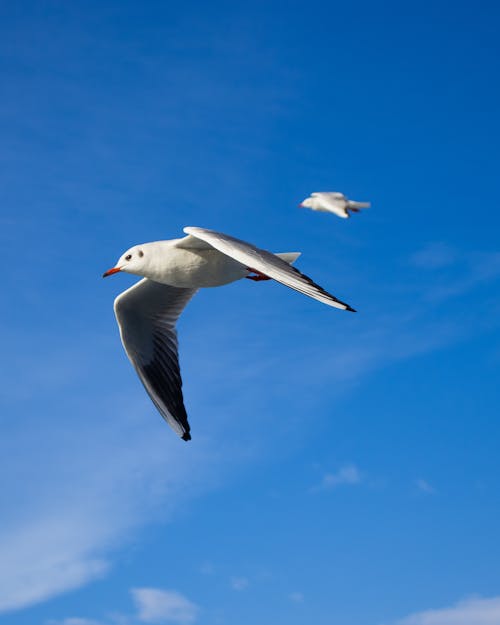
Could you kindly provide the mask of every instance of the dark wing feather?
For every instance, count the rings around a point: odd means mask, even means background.
[[[143,279],[115,299],[114,309],[120,331],[121,339],[126,352],[149,396],[160,413],[173,429],[185,440],[190,440],[190,428],[183,400],[182,383],[178,358],[178,344],[175,324],[182,311],[197,290],[172,287]]]
[[[291,265],[274,254],[256,247],[251,244],[225,234],[211,230],[197,227],[185,227],[184,232],[205,241],[219,251],[231,257],[250,269],[256,271],[312,298],[334,307],[354,312],[354,309],[325,290],[310,278]]]

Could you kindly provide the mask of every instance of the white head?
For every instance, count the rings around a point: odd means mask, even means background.
[[[299,207],[306,208],[310,208],[314,210],[316,208],[317,204],[317,199],[314,197],[309,197],[299,204]]]
[[[127,250],[118,260],[115,266],[104,273],[102,277],[106,277],[120,271],[141,276],[145,276],[147,274],[152,262],[152,246],[155,244],[149,243],[137,245]]]

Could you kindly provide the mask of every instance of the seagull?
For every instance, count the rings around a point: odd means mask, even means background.
[[[358,212],[363,208],[368,208],[372,205],[368,202],[358,202],[350,200],[343,194],[339,192],[314,192],[299,205],[300,207],[309,208],[317,211],[333,213],[342,218],[350,218],[349,211],[354,212]]]
[[[125,252],[119,259],[115,266],[104,273],[103,277],[122,272],[142,276],[141,280],[117,296],[114,302],[114,309],[124,349],[152,401],[162,416],[184,441],[191,440],[190,427],[183,399],[178,353],[176,322],[185,307],[199,288],[220,286],[245,278],[258,282],[273,279],[314,299],[336,308],[356,312],[349,305],[337,299],[291,265],[301,253],[274,254],[226,234],[199,227],[184,227],[185,237],[136,245]]]

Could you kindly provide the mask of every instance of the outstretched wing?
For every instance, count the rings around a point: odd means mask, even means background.
[[[178,359],[178,344],[175,324],[182,311],[197,290],[173,287],[157,283],[147,279],[143,279],[117,297],[114,303],[114,309],[120,332],[121,339],[127,355],[151,399],[160,413],[170,426],[186,441],[191,439],[190,428],[183,400],[182,383]]]
[[[185,227],[184,232],[208,243],[219,251],[236,260],[251,270],[256,271],[312,298],[334,307],[355,312],[354,309],[326,291],[311,279],[277,256],[236,238],[212,230],[196,227]]]
[[[332,212],[338,216],[342,218],[349,218],[349,214],[346,208],[348,200],[342,193],[336,192],[322,192],[318,194],[318,195],[326,210]]]

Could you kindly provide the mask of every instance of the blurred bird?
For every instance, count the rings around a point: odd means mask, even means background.
[[[350,200],[343,194],[339,192],[314,192],[299,205],[300,207],[307,208],[317,211],[333,213],[342,218],[350,218],[349,212],[358,212],[364,208],[369,208],[371,204],[368,202],[358,202]]]

